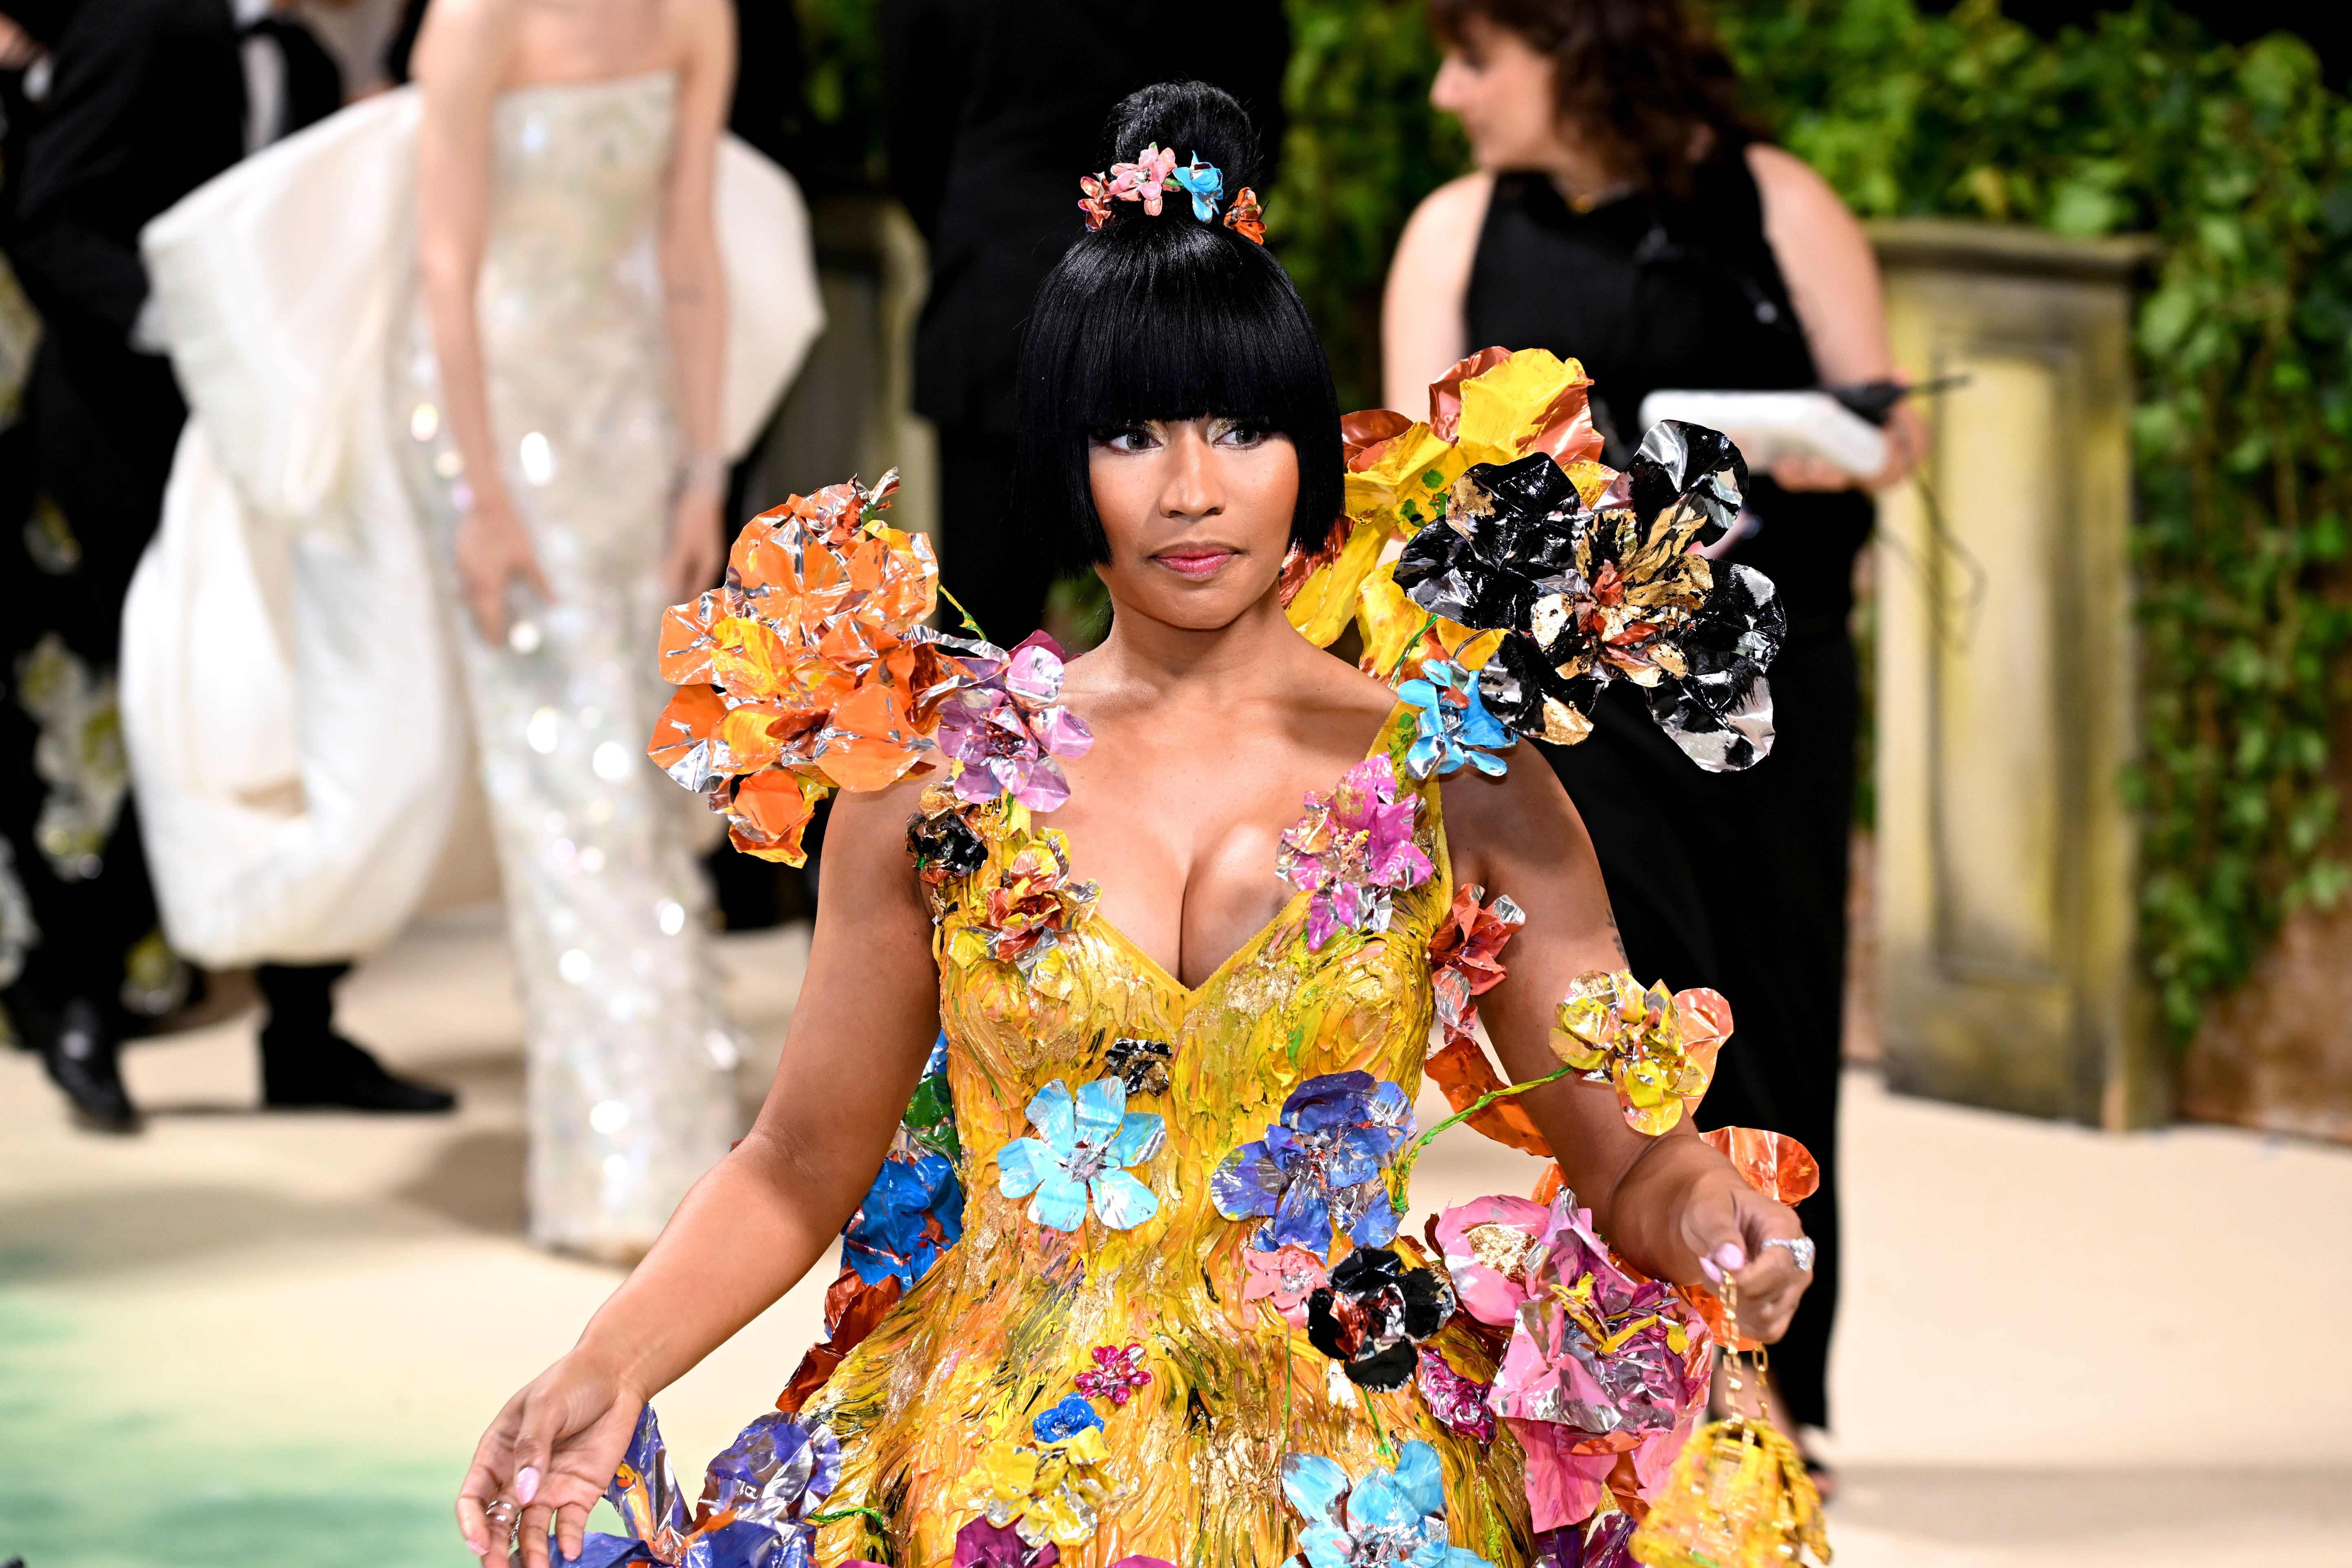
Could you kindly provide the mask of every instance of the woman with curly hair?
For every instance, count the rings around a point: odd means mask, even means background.
[[[1876,263],[1857,222],[1818,174],[1766,138],[1741,108],[1738,74],[1718,42],[1678,0],[1432,0],[1433,21],[1445,51],[1431,99],[1463,124],[1477,169],[1429,195],[1411,219],[1394,258],[1384,308],[1385,377],[1391,407],[1411,407],[1420,386],[1478,345],[1547,349],[1584,364],[1612,463],[1642,441],[1642,401],[1655,388],[1770,391],[1893,379]],[[1778,740],[1771,756],[1744,773],[1695,770],[1621,688],[1600,703],[1590,742],[1548,754],[1590,827],[1633,970],[1738,997],[1741,1030],[1701,1111],[1702,1125],[1752,1124],[1799,1138],[1821,1161],[1822,1186],[1800,1210],[1820,1247],[1817,1280],[1773,1361],[1780,1395],[1796,1423],[1827,1426],[1826,1355],[1837,1293],[1836,1128],[1848,854],[1859,696],[1848,623],[1853,563],[1874,523],[1870,491],[1903,479],[1921,448],[1917,416],[1904,404],[1890,425],[1886,468],[1862,480],[1818,458],[1783,459],[1752,483],[1727,559],[1754,566],[1780,586],[1790,636],[1770,673]]]

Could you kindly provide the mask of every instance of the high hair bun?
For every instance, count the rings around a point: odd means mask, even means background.
[[[1248,115],[1236,100],[1216,86],[1196,81],[1172,81],[1145,87],[1124,98],[1108,115],[1096,167],[1108,170],[1113,163],[1132,162],[1150,144],[1173,153],[1181,163],[1197,157],[1221,171],[1224,203],[1256,179],[1258,165],[1257,134]],[[1141,211],[1133,203],[1113,202],[1113,218],[1123,218]]]

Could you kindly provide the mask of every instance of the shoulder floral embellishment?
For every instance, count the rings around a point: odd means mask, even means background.
[[[1032,812],[1051,812],[1067,800],[1071,790],[1061,762],[1085,755],[1094,743],[1089,727],[1058,701],[1066,673],[1060,647],[1045,632],[1033,634],[1000,661],[990,660],[978,680],[953,692],[940,710],[939,746],[951,763],[953,792],[963,801],[980,804],[1008,795]]]
[[[1228,1219],[1268,1216],[1253,1237],[1255,1248],[1265,1253],[1293,1246],[1328,1260],[1337,1231],[1360,1247],[1378,1247],[1395,1237],[1399,1217],[1389,1198],[1383,1174],[1415,1126],[1411,1101],[1396,1083],[1374,1080],[1368,1072],[1351,1071],[1309,1079],[1286,1100],[1279,1119],[1262,1137],[1230,1152],[1211,1175],[1212,1200]]]
[[[1029,1103],[1026,1116],[1038,1136],[1013,1140],[999,1149],[1000,1190],[1008,1199],[1033,1195],[1028,1213],[1032,1222],[1064,1232],[1079,1230],[1090,1207],[1107,1227],[1122,1231],[1142,1225],[1157,1213],[1160,1199],[1126,1169],[1148,1163],[1162,1148],[1165,1122],[1159,1114],[1125,1112],[1125,1085],[1113,1076],[1084,1084],[1074,1097],[1064,1079],[1051,1080]]]
[[[1493,753],[1517,744],[1518,737],[1487,711],[1480,693],[1481,672],[1468,671],[1452,660],[1433,659],[1423,663],[1421,675],[1396,686],[1398,699],[1414,710],[1415,737],[1405,754],[1405,770],[1417,780],[1450,773],[1467,764],[1490,776],[1502,776],[1507,765]]]
[[[1282,836],[1276,872],[1286,881],[1311,895],[1307,932],[1309,952],[1319,952],[1338,931],[1385,931],[1391,919],[1393,892],[1416,887],[1434,873],[1430,858],[1412,842],[1420,796],[1409,792],[1401,801],[1393,764],[1384,753],[1354,765],[1332,793],[1308,792],[1304,816]]]
[[[1450,1544],[1441,1463],[1435,1449],[1424,1441],[1402,1443],[1394,1469],[1374,1468],[1360,1480],[1351,1480],[1341,1465],[1323,1456],[1292,1453],[1282,1459],[1281,1482],[1286,1498],[1306,1522],[1298,1540],[1309,1568],[1383,1568],[1405,1563],[1416,1568],[1493,1568],[1486,1559]]]

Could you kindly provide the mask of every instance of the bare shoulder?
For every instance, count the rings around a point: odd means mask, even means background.
[[[1508,768],[1503,776],[1493,779],[1466,767],[1445,779],[1442,795],[1448,842],[1460,881],[1505,879],[1507,870],[1534,875],[1590,854],[1589,842],[1580,820],[1564,788],[1535,744],[1524,742],[1503,754]]]
[[[1463,226],[1475,228],[1484,218],[1493,188],[1493,174],[1484,172],[1475,172],[1445,183],[1422,200],[1409,219],[1406,231],[1408,240],[1416,233]]]
[[[1467,273],[1492,192],[1493,176],[1485,173],[1475,173],[1452,180],[1430,194],[1415,207],[1400,238],[1391,270],[1420,286]]]
[[[1747,162],[1759,191],[1765,226],[1778,247],[1810,238],[1864,244],[1858,222],[1829,183],[1805,161],[1778,147],[1756,142],[1746,149]]]

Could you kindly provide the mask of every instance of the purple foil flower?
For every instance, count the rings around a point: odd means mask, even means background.
[[[630,1532],[627,1536],[586,1535],[580,1558],[565,1560],[551,1542],[550,1561],[565,1568],[615,1568],[624,1563],[667,1563],[690,1568],[814,1568],[815,1526],[810,1520],[839,1480],[841,1450],[827,1426],[777,1411],[759,1417],[707,1467],[705,1487],[690,1523],[651,1407],[645,1409],[606,1496]]]
[[[1496,1430],[1496,1417],[1486,1403],[1492,1384],[1470,1379],[1455,1370],[1434,1345],[1423,1344],[1419,1347],[1416,1381],[1426,1405],[1438,1422],[1449,1430],[1484,1445],[1492,1444]]]
[[[1067,800],[1070,789],[1061,761],[1085,755],[1094,742],[1087,725],[1057,701],[1066,674],[1060,648],[1050,636],[1038,631],[1005,655],[992,671],[983,661],[972,661],[980,679],[950,694],[940,708],[939,745],[954,764],[953,789],[966,802],[983,803],[1007,794],[1033,812],[1051,812]]]
[[[1399,801],[1394,766],[1384,753],[1353,766],[1331,794],[1307,793],[1306,816],[1283,834],[1277,873],[1297,888],[1311,893],[1307,928],[1308,950],[1318,952],[1338,929],[1379,932],[1388,928],[1393,891],[1416,886],[1433,875],[1432,861],[1412,840],[1420,798],[1412,794]]]
[[[1229,1154],[1211,1176],[1212,1200],[1227,1219],[1270,1216],[1255,1234],[1254,1246],[1265,1253],[1291,1244],[1328,1261],[1336,1230],[1360,1247],[1381,1247],[1395,1237],[1399,1222],[1381,1177],[1401,1145],[1416,1130],[1410,1100],[1399,1086],[1358,1070],[1309,1079],[1290,1095],[1263,1139],[1244,1144]]]
[[[1051,1568],[1059,1562],[1059,1548],[1049,1542],[1032,1548],[1011,1525],[993,1526],[983,1518],[975,1518],[961,1528],[957,1534],[953,1561],[954,1568]]]

